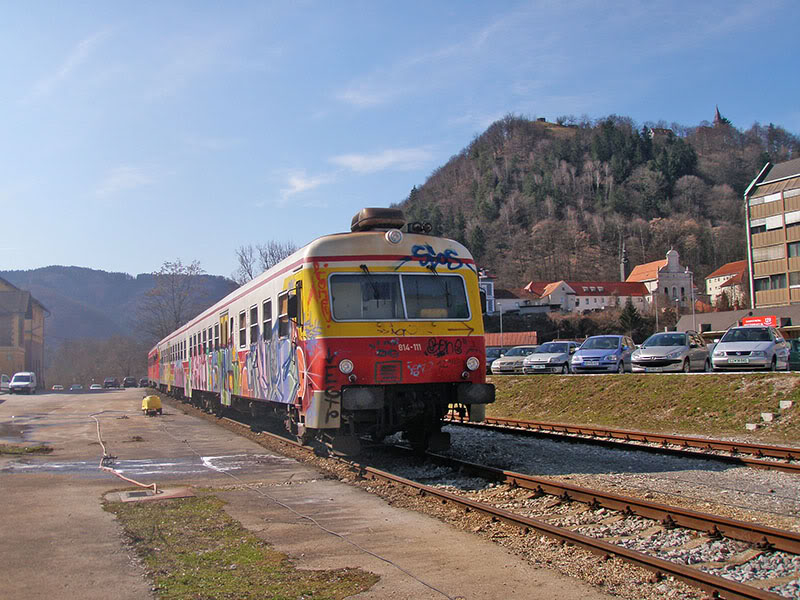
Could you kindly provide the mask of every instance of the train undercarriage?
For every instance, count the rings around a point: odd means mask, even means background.
[[[175,387],[168,391],[165,385],[158,386],[162,392],[205,411],[221,417],[231,410],[247,417],[254,428],[272,429],[280,422],[302,444],[321,443],[337,455],[356,456],[365,444],[379,443],[389,436],[399,433],[413,449],[419,452],[444,450],[450,447],[450,434],[441,431],[444,417],[452,408],[475,421],[483,418],[484,404],[459,404],[455,384],[440,383],[421,385],[372,386],[369,394],[364,392],[364,388],[358,388],[358,393],[350,393],[343,389],[340,422],[338,429],[315,429],[306,427],[303,416],[297,406],[233,396],[230,407],[223,405],[217,393],[194,390],[189,398],[185,395],[182,388]]]

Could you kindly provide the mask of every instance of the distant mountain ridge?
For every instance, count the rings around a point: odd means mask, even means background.
[[[0,271],[0,276],[19,288],[30,291],[35,298],[45,306],[49,313],[45,321],[45,336],[47,345],[51,350],[65,341],[84,338],[105,339],[119,335],[141,338],[143,333],[136,328],[136,310],[140,300],[154,286],[155,278],[150,272],[133,276],[126,273],[110,272],[75,266],[49,266],[30,270],[18,270]],[[222,276],[200,275],[204,282],[204,306],[209,306],[239,286],[232,281]]]

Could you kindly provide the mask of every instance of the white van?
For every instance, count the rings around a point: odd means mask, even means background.
[[[13,377],[9,385],[9,391],[11,394],[18,393],[26,393],[30,394],[35,392],[37,386],[36,375],[32,372],[17,372]]]

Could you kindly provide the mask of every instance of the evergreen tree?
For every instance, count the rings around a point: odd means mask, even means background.
[[[625,333],[630,336],[633,336],[634,332],[642,325],[642,318],[640,314],[633,304],[629,297],[619,317],[619,322],[620,326]]]
[[[471,233],[469,242],[472,255],[477,258],[482,257],[485,252],[485,247],[486,239],[481,227],[476,225],[473,229]]]

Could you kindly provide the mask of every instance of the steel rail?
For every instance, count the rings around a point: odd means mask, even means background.
[[[545,535],[577,545],[602,556],[617,556],[626,561],[653,572],[660,576],[669,575],[686,583],[712,593],[720,594],[719,597],[731,600],[786,600],[783,596],[700,571],[694,568],[670,562],[549,524],[545,522],[513,513],[481,502],[472,500],[370,467],[362,467],[359,471],[362,476],[398,484],[415,489],[422,495],[427,495],[462,507],[467,511],[474,511],[521,528],[525,534],[533,530]]]
[[[483,422],[472,422],[452,414],[444,422],[461,426],[508,431],[514,433],[546,437],[556,437],[562,439],[572,437],[583,442],[613,448],[623,446],[646,452],[714,460],[756,468],[800,474],[800,463],[782,462],[786,460],[800,460],[800,449],[796,448],[716,440],[687,436],[651,433],[609,428],[486,417]],[[739,455],[742,454],[771,457],[779,460],[764,460]],[[708,454],[714,450],[729,452],[729,454]],[[650,446],[641,444],[660,444],[657,446]],[[690,450],[691,447],[701,451]]]
[[[520,528],[525,535],[532,530],[556,539],[577,545],[601,556],[615,556],[654,573],[659,577],[668,575],[727,600],[786,600],[783,596],[707,573],[691,567],[671,562],[549,524],[545,522],[513,513],[482,502],[472,500],[371,467],[344,460],[348,465],[362,477],[385,481],[414,489],[421,495],[426,495],[463,507],[466,512],[473,511],[486,515],[495,521],[499,520]],[[500,473],[510,482],[517,481],[516,486],[535,478],[469,463],[463,462],[463,468],[486,469]],[[263,435],[287,445],[310,452],[312,449],[282,436],[265,431],[258,431],[259,435]],[[562,497],[566,499],[578,499],[582,489],[575,486],[563,485]],[[543,480],[537,483],[545,493],[548,486],[562,486],[555,482]],[[221,419],[242,428],[250,428],[234,419]],[[431,453],[427,455],[437,460],[452,460],[448,457]],[[634,503],[628,502],[620,510],[632,507]],[[602,495],[594,492],[591,497]],[[673,507],[665,507],[676,513]],[[593,490],[582,490],[588,494]],[[568,496],[563,496],[563,491],[567,492]]]
[[[529,489],[539,494],[553,495],[567,501],[579,501],[594,507],[602,507],[659,521],[667,528],[678,526],[704,532],[711,538],[726,537],[746,542],[765,550],[780,550],[800,555],[800,534],[793,532],[663,504],[546,479],[469,462],[440,454],[428,453],[428,457],[442,464],[516,487]]]

